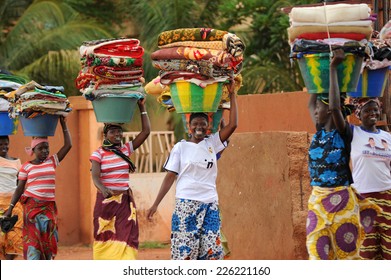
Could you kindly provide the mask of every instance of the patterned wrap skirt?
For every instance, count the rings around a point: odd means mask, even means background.
[[[309,259],[333,260],[338,259],[360,259],[359,252],[365,233],[371,230],[377,213],[380,209],[376,205],[365,199],[356,192],[354,188],[342,186],[334,188],[314,187],[308,202],[308,212],[306,229],[307,233],[307,239],[306,243]]]
[[[374,203],[382,209],[381,211],[375,219],[375,223],[374,226],[370,232],[366,234],[363,244],[360,251],[360,256],[364,259],[378,259],[391,260],[391,190],[386,190],[388,191],[361,194],[365,197]]]
[[[197,201],[185,199],[176,199],[176,203],[172,219],[171,248],[171,258],[175,260],[220,260],[224,258],[224,255],[220,232],[221,221],[217,202],[211,203],[205,203]]]
[[[12,229],[7,233],[0,231],[0,253],[2,260],[7,255],[22,256],[23,254],[22,234],[23,222],[23,209],[21,203],[17,203],[13,209],[13,215],[18,215],[18,220]],[[0,216],[8,209],[12,196],[12,194],[0,194]]]
[[[29,197],[22,196],[21,200],[23,207],[23,251],[24,259],[29,260],[53,260],[57,254],[58,244],[57,208],[55,201],[44,201]]]
[[[93,253],[93,260],[133,260],[137,259],[139,240],[139,230],[136,212],[136,206],[132,195],[127,191],[106,199],[103,196],[99,191],[97,194],[93,217],[94,234]]]

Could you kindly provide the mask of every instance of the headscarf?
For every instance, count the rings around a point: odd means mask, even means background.
[[[341,93],[340,97],[341,111],[344,117],[348,116],[352,114],[354,109],[354,106],[350,104],[345,104],[346,96],[344,93]],[[326,98],[326,96],[322,94],[318,94],[317,99],[321,101],[323,103],[327,105],[329,105],[329,101],[328,96]]]
[[[33,150],[38,144],[43,143],[48,143],[48,141],[47,137],[34,137],[31,142],[31,143],[30,147],[26,147],[25,150],[28,155],[33,155]]]
[[[106,134],[107,134],[107,133],[110,129],[117,128],[123,129],[122,126],[122,124],[118,123],[104,123],[103,133]]]
[[[373,102],[377,104],[379,108],[380,111],[381,107],[381,103],[379,99],[377,98],[370,98],[366,97],[362,98],[358,98],[352,99],[352,103],[355,107],[355,115],[359,120],[361,112],[365,105],[370,104],[368,103]]]

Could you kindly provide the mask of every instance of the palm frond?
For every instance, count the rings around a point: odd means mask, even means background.
[[[80,66],[80,61],[79,52],[76,50],[61,50],[59,51],[50,51],[45,55],[18,71],[20,73],[26,75],[40,84],[47,85],[60,85],[65,87],[65,93],[69,96],[80,94],[74,85],[74,81],[77,77]]]

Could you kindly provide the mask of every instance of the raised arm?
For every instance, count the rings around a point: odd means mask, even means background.
[[[70,132],[68,129],[65,118],[64,116],[60,116],[60,122],[62,129],[63,133],[64,143],[63,145],[57,153],[58,159],[60,161],[62,161],[72,147],[72,142]]]
[[[310,94],[309,102],[308,103],[308,107],[311,118],[314,124],[316,125],[316,121],[315,114],[317,98],[317,94]]]
[[[148,208],[147,217],[150,221],[157,210],[158,206],[167,193],[170,189],[176,178],[176,173],[172,172],[173,171],[168,171],[162,183],[161,187],[157,196],[154,203],[150,209],[149,210]]]
[[[145,140],[146,140],[150,133],[151,128],[150,127],[150,122],[145,106],[146,98],[145,98],[138,100],[138,105],[141,115],[142,129],[141,131],[135,138],[132,142],[133,148],[134,150],[141,146]]]
[[[238,125],[238,112],[236,96],[235,89],[234,85],[235,86],[233,78],[231,78],[230,83],[228,86],[229,93],[230,99],[230,106],[229,123],[225,126],[219,131],[220,140],[223,142],[229,139],[229,138],[233,133],[237,127]]]
[[[343,61],[345,57],[345,52],[341,49],[336,49],[333,53],[333,57],[330,63],[330,67],[329,104],[329,109],[332,115],[333,120],[337,130],[342,133],[345,131],[346,125],[346,121],[342,113],[341,108],[341,102],[339,86],[338,81],[337,66]]]

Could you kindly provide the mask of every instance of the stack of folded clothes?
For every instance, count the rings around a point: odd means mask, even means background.
[[[243,56],[245,45],[239,37],[232,33],[215,29],[207,28],[186,28],[162,32],[158,37],[158,50],[151,54],[152,63],[154,67],[160,70],[159,76],[149,83],[146,87],[147,93],[152,92],[160,94],[158,101],[170,111],[176,110],[170,99],[170,91],[168,87],[182,82],[191,85],[192,88],[197,87],[204,89],[211,85],[222,84],[226,83],[230,78],[239,76],[243,65]]]
[[[368,97],[382,97],[388,81],[389,71],[391,64],[391,21],[390,21],[384,25],[384,26],[378,34],[374,33],[374,37],[369,42],[369,47],[371,51],[369,56],[365,57],[357,90],[353,92],[349,92],[348,95],[353,98]]]
[[[341,77],[346,83],[340,87],[341,92],[346,92],[350,90],[355,90],[362,65],[363,58],[370,56],[370,50],[368,44],[373,32],[372,23],[376,20],[376,16],[371,14],[370,7],[366,4],[333,4],[329,3],[326,5],[320,5],[308,7],[294,7],[289,14],[290,26],[288,29],[288,36],[291,49],[290,57],[294,59],[298,59],[303,78],[309,93],[323,93],[328,91],[328,67],[330,52],[335,49],[342,48],[347,55],[345,60],[340,67],[340,73],[347,73],[346,69],[353,69],[346,78]],[[318,73],[319,75],[315,77],[313,73]],[[316,71],[310,69],[315,67]]]
[[[132,97],[133,96],[141,98],[145,95],[142,85],[144,83],[143,70],[142,66],[144,50],[140,45],[139,40],[130,38],[120,38],[118,39],[106,39],[84,42],[80,48],[81,64],[82,67],[75,82],[77,87],[86,99],[92,101],[103,97],[119,95]]]
[[[367,4],[327,4],[327,5],[308,7],[293,7],[289,15],[290,19],[290,26],[288,29],[288,33],[289,41],[292,43],[297,39],[318,40],[332,38],[342,38],[350,40],[359,41],[365,39],[370,40],[373,31],[372,22],[377,18],[373,15],[371,15],[371,10]]]
[[[11,74],[0,74],[0,112],[8,112],[9,106],[8,96],[7,98],[6,96],[7,94],[17,89],[22,86],[25,82],[26,81],[22,78],[18,77]]]
[[[376,37],[371,39],[370,44],[371,49],[372,47],[372,56],[364,62],[365,66],[371,69],[377,69],[385,67],[391,66],[391,20],[385,24]]]
[[[9,112],[11,117],[22,116],[27,119],[31,119],[45,114],[67,116],[72,109],[69,101],[67,97],[64,93],[64,88],[61,86],[44,86],[39,84],[34,81],[30,81],[30,82],[21,86],[5,95],[10,102]]]
[[[373,33],[372,22],[377,18],[369,12],[371,12],[368,4],[327,4],[329,5],[310,7],[293,7],[289,15],[290,23],[288,30],[289,43],[292,49],[292,57],[305,53],[315,53],[330,52],[330,45],[332,49],[338,48],[342,48],[347,52],[359,55],[364,56],[367,49],[367,45]]]

